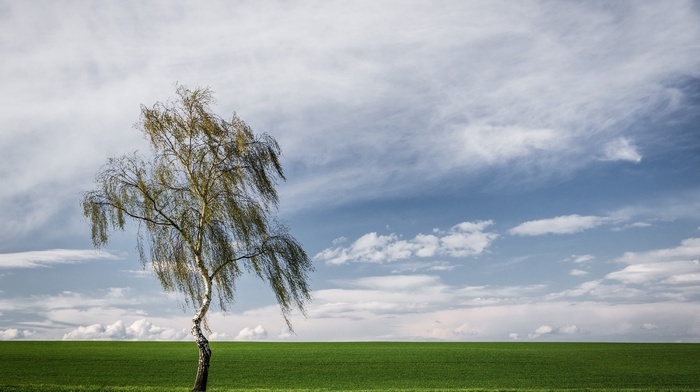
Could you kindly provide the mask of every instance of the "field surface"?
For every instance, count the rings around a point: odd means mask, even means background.
[[[482,391],[700,391],[700,344],[536,343],[250,343],[216,342],[212,344],[213,353],[209,379],[209,391],[275,390],[420,391],[450,390]],[[133,342],[0,342],[0,391],[81,391],[188,391],[194,379],[198,355],[195,343]]]

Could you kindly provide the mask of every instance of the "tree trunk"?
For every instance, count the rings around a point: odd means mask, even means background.
[[[201,325],[201,320],[196,317],[193,320],[192,334],[194,335],[196,342],[199,348],[199,359],[198,368],[194,385],[193,391],[206,391],[209,366],[210,365],[211,351],[208,340],[204,336],[201,330],[200,323]]]
[[[195,252],[195,257],[196,265],[203,280],[204,284],[204,295],[199,309],[192,320],[193,323],[191,332],[194,337],[199,349],[199,359],[198,368],[193,391],[206,391],[211,352],[208,341],[204,335],[201,328],[201,324],[208,310],[211,300],[212,288],[211,283],[211,278],[199,255],[199,252]]]

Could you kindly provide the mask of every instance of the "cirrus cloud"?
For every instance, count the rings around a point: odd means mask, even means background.
[[[42,251],[34,251],[0,254],[0,269],[21,268],[30,268],[45,267],[56,264],[72,264],[95,260],[115,260],[121,257],[109,252],[98,250],[57,249]]]

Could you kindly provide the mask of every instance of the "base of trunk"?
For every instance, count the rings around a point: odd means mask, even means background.
[[[207,340],[205,338],[204,341],[198,341],[197,343],[199,347],[199,361],[197,373],[194,385],[192,391],[206,391],[208,377],[208,373],[211,355],[211,351]]]

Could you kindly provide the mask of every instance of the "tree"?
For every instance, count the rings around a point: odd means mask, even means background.
[[[275,139],[267,134],[256,135],[249,126],[234,114],[230,120],[225,120],[209,111],[214,96],[209,88],[188,89],[180,85],[175,102],[156,103],[151,109],[141,105],[141,118],[137,125],[150,143],[152,153],[148,160],[136,153],[109,159],[96,176],[97,189],[84,193],[82,203],[84,214],[91,224],[93,245],[99,247],[107,244],[111,230],[123,229],[128,218],[138,223],[137,248],[142,266],[152,266],[165,291],[184,293],[185,302],[196,309],[191,330],[199,349],[199,362],[193,391],[206,391],[211,351],[203,330],[209,332],[205,317],[215,294],[223,311],[234,302],[236,280],[247,270],[268,283],[275,294],[288,328],[293,329],[288,315],[295,307],[304,312],[304,304],[310,300],[307,274],[313,270],[310,260],[300,244],[289,232],[286,226],[277,222],[274,215],[278,207],[277,182],[285,179],[280,162],[281,149]]]

